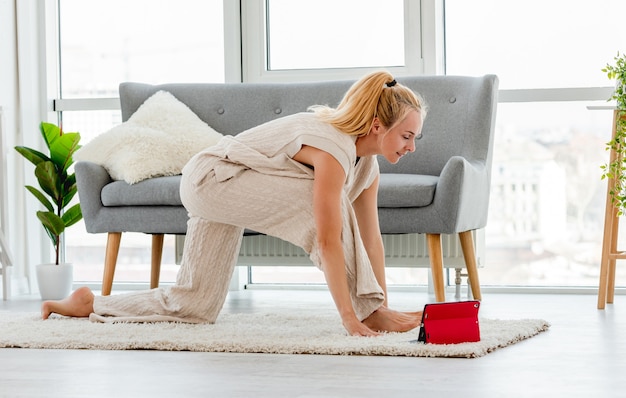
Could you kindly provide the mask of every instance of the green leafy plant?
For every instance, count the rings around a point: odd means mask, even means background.
[[[35,196],[47,211],[37,211],[37,215],[54,246],[56,254],[55,264],[59,264],[61,244],[61,236],[66,228],[76,223],[82,219],[82,214],[79,203],[66,209],[77,192],[76,178],[74,173],[69,173],[68,169],[73,163],[73,154],[79,149],[80,133],[64,133],[61,128],[53,124],[42,122],[40,126],[41,133],[49,151],[49,156],[34,149],[22,146],[16,146],[15,150],[20,153],[23,157],[35,165],[34,172],[41,190],[29,185],[24,187]]]
[[[603,179],[607,178],[614,183],[609,192],[613,205],[617,208],[619,217],[626,213],[626,159],[624,155],[626,155],[626,58],[625,54],[620,55],[619,51],[614,59],[614,64],[608,64],[601,70],[606,73],[608,78],[615,81],[615,89],[608,101],[612,100],[616,101],[616,107],[615,134],[607,144],[607,150],[611,150],[615,154],[611,158],[609,162],[601,167],[603,171],[601,178]]]
[[[616,88],[613,94],[609,100],[615,100],[617,103],[617,108],[621,110],[626,110],[626,95],[625,91],[626,87],[624,83],[626,83],[626,55],[620,55],[619,51],[614,59],[615,63],[614,65],[608,64],[601,70],[606,73],[608,78],[612,80],[616,79]]]

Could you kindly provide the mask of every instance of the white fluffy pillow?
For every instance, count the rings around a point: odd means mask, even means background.
[[[183,167],[191,157],[203,149],[217,143],[222,136],[205,123],[185,105],[168,92],[159,91],[145,101],[127,121],[98,136],[77,151],[73,158],[78,161],[89,161],[102,165],[115,180],[123,180],[131,184],[153,177],[180,174]]]

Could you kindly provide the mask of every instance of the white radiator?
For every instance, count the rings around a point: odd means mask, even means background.
[[[312,265],[307,254],[300,248],[292,244],[277,238],[264,235],[244,236],[239,256],[238,266],[297,266]],[[430,267],[425,234],[400,234],[398,235],[383,235],[386,257],[386,265],[392,267]],[[444,267],[449,268],[465,268],[465,264],[458,235],[441,235]],[[484,238],[484,230],[473,231],[474,241],[478,267],[482,267],[485,249]],[[176,243],[176,262],[180,263],[184,241],[184,236],[177,236]]]

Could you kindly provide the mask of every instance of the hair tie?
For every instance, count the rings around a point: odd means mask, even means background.
[[[387,87],[392,87],[396,85],[397,83],[398,82],[394,79],[390,82],[386,83]]]

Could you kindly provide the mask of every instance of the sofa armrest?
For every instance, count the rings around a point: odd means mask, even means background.
[[[105,168],[95,163],[86,161],[80,161],[75,164],[75,170],[79,199],[84,220],[87,231],[91,233],[90,227],[100,211],[103,207],[101,196],[101,192],[104,186],[113,181]]]
[[[490,174],[484,162],[478,161],[471,162],[460,156],[454,156],[447,161],[442,171],[435,193],[434,203],[437,212],[445,222],[448,229],[460,232],[481,228],[486,226],[489,202],[490,182]]]

